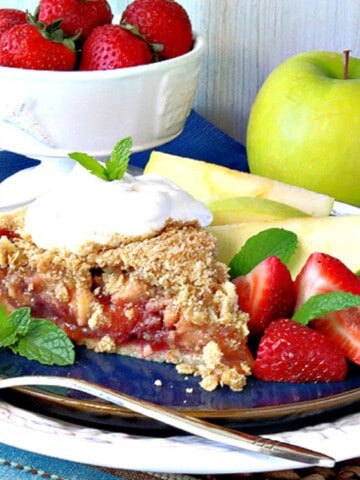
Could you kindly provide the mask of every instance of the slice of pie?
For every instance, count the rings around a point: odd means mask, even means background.
[[[180,373],[201,376],[201,386],[210,392],[220,385],[226,385],[237,391],[242,389],[251,370],[252,358],[246,344],[248,316],[238,309],[235,289],[228,276],[227,267],[216,260],[216,239],[195,222],[168,222],[160,231],[138,238],[119,237],[115,244],[104,245],[88,242],[78,254],[61,248],[47,250],[37,247],[24,229],[25,208],[0,216],[0,303],[10,312],[20,307],[30,306],[34,317],[49,319],[61,327],[74,342],[99,352],[113,352],[156,361],[174,363]]]

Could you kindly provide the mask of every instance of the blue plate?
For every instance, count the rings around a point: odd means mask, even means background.
[[[191,415],[226,424],[235,428],[251,428],[274,431],[299,422],[319,421],[319,416],[329,415],[332,419],[338,414],[343,414],[360,405],[360,368],[353,366],[346,380],[341,382],[300,384],[265,382],[249,377],[247,387],[241,392],[233,392],[227,388],[221,388],[209,393],[200,388],[198,384],[199,378],[177,374],[173,365],[140,360],[118,355],[96,353],[81,347],[76,349],[76,363],[69,367],[49,367],[13,354],[7,349],[0,350],[0,376],[11,377],[22,375],[61,375],[89,380],[128,394],[182,411]],[[23,406],[44,410],[53,415],[72,418],[71,420],[100,425],[134,429],[163,431],[164,426],[121,408],[90,397],[76,391],[52,387],[21,387],[10,393],[11,401],[19,402]]]

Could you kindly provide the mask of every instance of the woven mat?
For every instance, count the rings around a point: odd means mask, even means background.
[[[313,467],[295,470],[288,470],[250,474],[214,475],[195,476],[171,474],[158,474],[112,469],[101,468],[102,471],[111,474],[115,477],[122,478],[126,480],[235,480],[239,479],[254,480],[346,480],[353,480],[360,479],[360,457],[344,462],[340,462],[333,468],[317,467]]]

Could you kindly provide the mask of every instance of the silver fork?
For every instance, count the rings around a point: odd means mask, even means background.
[[[330,467],[335,464],[335,460],[325,454],[286,443],[273,440],[216,425],[206,421],[183,414],[169,408],[152,403],[93,383],[85,380],[65,377],[36,375],[32,376],[23,376],[0,379],[0,389],[10,388],[22,386],[57,386],[80,391],[161,422],[191,434],[237,448],[303,463],[310,465],[317,465]]]

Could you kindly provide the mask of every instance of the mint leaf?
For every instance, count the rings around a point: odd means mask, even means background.
[[[104,180],[108,180],[105,167],[97,160],[93,157],[85,153],[81,152],[74,152],[67,155],[85,168],[93,174]]]
[[[19,308],[7,316],[4,306],[0,306],[0,348],[8,347],[15,353],[22,355],[31,360],[35,360],[48,365],[66,365],[74,363],[75,358],[74,347],[71,341],[63,331],[55,324],[49,321],[41,319],[35,319],[31,317],[31,311],[29,307]]]
[[[18,337],[17,336],[16,330],[10,322],[7,314],[5,309],[2,305],[0,308],[0,347],[6,347],[10,345],[16,341]]]
[[[123,176],[127,169],[130,157],[132,145],[132,141],[131,137],[126,137],[115,144],[109,159],[105,160],[104,165],[93,157],[85,153],[79,152],[73,152],[68,154],[69,157],[76,161],[93,174],[106,181],[120,180]]]
[[[0,305],[0,347],[7,347],[13,344],[17,341],[20,336],[26,335],[30,325],[30,308],[27,307],[19,309],[15,311],[9,316],[7,315],[4,307]]]
[[[17,330],[18,336],[22,336],[26,335],[30,327],[31,322],[30,307],[24,307],[16,310],[12,312],[9,316],[9,321]]]
[[[360,295],[356,295],[346,292],[339,291],[335,292],[331,292],[312,296],[305,302],[302,305],[296,312],[292,318],[297,322],[305,325],[315,318],[319,318],[331,312],[345,309],[360,306]]]
[[[229,263],[230,271],[230,276],[234,278],[240,275],[244,275],[248,273],[259,263],[270,256],[277,256],[283,263],[287,264],[297,248],[298,242],[296,234],[287,230],[279,228],[270,228],[260,232],[247,240],[239,252],[233,258]]]
[[[58,365],[62,366],[66,365],[73,364],[75,359],[74,346],[70,340],[63,331],[50,321],[32,318],[29,330],[26,335],[20,338],[17,343],[11,346],[12,351],[25,357],[31,360],[35,360],[42,364],[51,365]]]
[[[129,158],[131,153],[132,143],[131,136],[117,142],[112,152],[110,159],[106,160],[105,163],[107,175],[109,181],[120,179],[122,178],[128,167]]]

